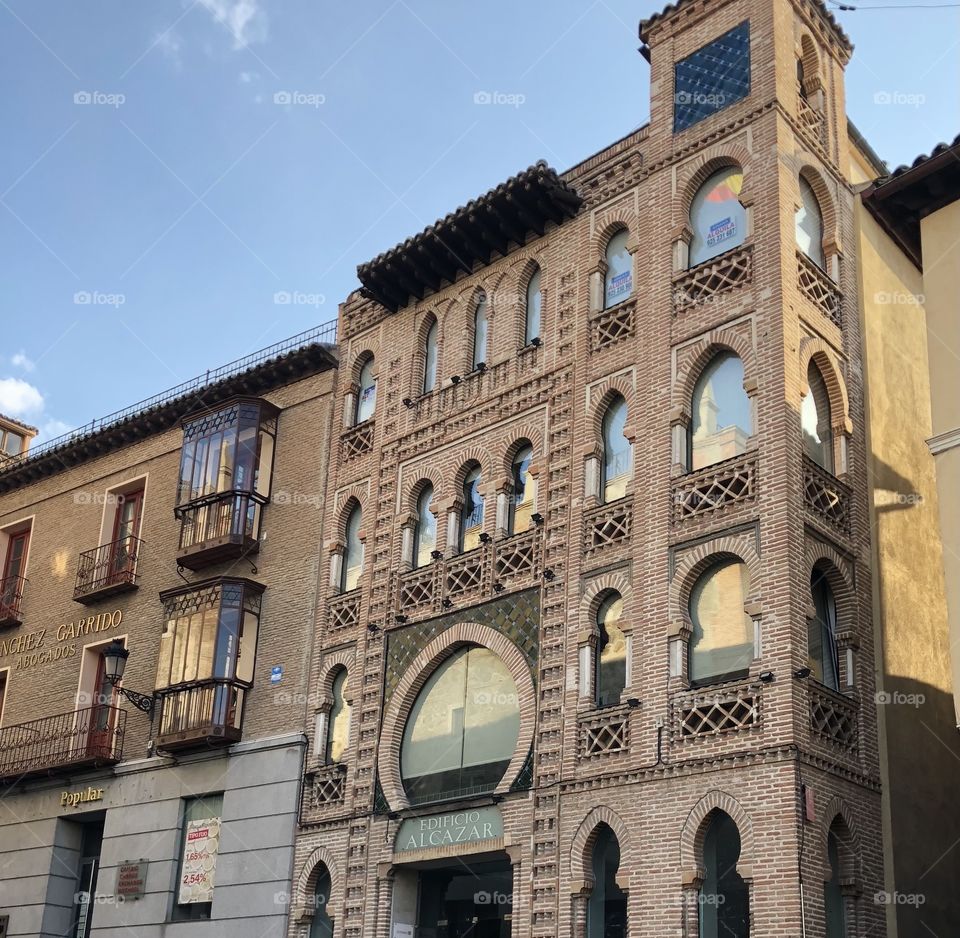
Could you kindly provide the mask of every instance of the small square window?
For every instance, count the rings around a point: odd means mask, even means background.
[[[748,95],[750,91],[750,73],[749,22],[745,21],[717,39],[675,64],[674,99],[674,132],[680,132]]]

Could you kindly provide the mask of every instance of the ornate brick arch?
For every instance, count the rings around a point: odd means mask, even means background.
[[[602,435],[602,425],[605,414],[615,396],[621,396],[627,403],[627,422],[626,427],[628,439],[633,443],[632,426],[632,421],[635,417],[635,390],[631,381],[625,375],[620,375],[609,378],[595,386],[591,389],[590,402],[587,408],[588,416],[588,424],[592,429],[592,436],[594,440],[600,442]]]
[[[758,372],[755,350],[749,331],[731,325],[714,329],[683,350],[678,350],[677,372],[673,387],[673,405],[688,413],[696,383],[705,368],[720,352],[729,351],[738,356],[743,366],[744,382],[757,382]]]
[[[424,464],[416,468],[414,478],[409,482],[404,484],[401,505],[401,515],[406,511],[416,511],[417,501],[424,484],[428,483],[433,486],[434,494],[434,499],[441,499],[447,496],[445,479],[442,469],[434,464]]]
[[[596,614],[605,594],[611,591],[615,591],[621,595],[625,609],[631,609],[633,600],[633,587],[628,577],[621,571],[611,571],[594,578],[587,587],[582,596],[579,613],[580,628],[582,632],[595,631],[597,627],[596,620]]]
[[[479,464],[481,468],[481,483],[489,482],[490,474],[494,467],[491,463],[491,457],[489,449],[481,445],[473,445],[457,453],[456,460],[458,468],[453,480],[453,495],[457,496],[462,491],[468,468],[473,464]]]
[[[335,527],[336,537],[341,540],[345,539],[347,518],[355,505],[360,507],[363,519],[367,517],[369,496],[366,487],[360,484],[356,484],[336,494],[335,509],[336,523]]]
[[[519,735],[514,754],[495,792],[499,794],[506,793],[519,773],[532,747],[536,714],[536,694],[530,669],[522,652],[505,636],[491,627],[473,622],[462,622],[454,625],[429,642],[407,669],[395,689],[385,710],[377,762],[378,775],[386,800],[395,811],[410,806],[403,787],[400,766],[400,752],[405,724],[418,694],[434,671],[449,657],[461,648],[475,646],[486,648],[498,656],[507,668],[517,687],[520,711]]]
[[[694,586],[701,575],[714,564],[726,560],[734,560],[746,563],[750,576],[750,590],[747,600],[752,600],[758,595],[762,578],[760,558],[749,538],[742,536],[722,536],[701,544],[686,553],[677,566],[669,588],[671,621],[689,623],[689,599]]]
[[[750,153],[740,144],[725,143],[712,146],[704,150],[686,164],[684,168],[684,175],[678,186],[679,198],[676,203],[678,217],[676,221],[680,226],[688,223],[693,199],[705,181],[716,172],[723,168],[732,167],[741,169],[744,181],[740,196],[741,203],[750,201]]]
[[[855,882],[859,882],[861,877],[861,845],[856,823],[851,810],[842,798],[833,796],[822,816],[824,821],[819,825],[818,836],[821,856],[823,860],[825,873],[829,873],[828,844],[828,834],[839,818],[845,837],[840,840],[843,848],[840,859],[840,875],[842,879],[851,879]]]
[[[719,789],[714,789],[705,794],[690,812],[684,824],[680,840],[681,866],[684,871],[697,870],[703,866],[701,860],[704,837],[709,823],[708,818],[716,809],[725,812],[737,826],[741,842],[740,856],[737,865],[738,872],[747,879],[752,878],[752,867],[756,855],[752,823],[749,816],[737,800],[731,795]]]
[[[830,401],[832,429],[836,428],[841,423],[846,432],[850,432],[852,428],[849,412],[848,397],[842,373],[832,349],[822,338],[807,337],[801,341],[799,354],[800,360],[801,400],[809,390],[806,378],[810,360],[814,361],[823,377]]]
[[[620,847],[621,857],[625,856],[629,835],[625,824],[616,812],[608,806],[603,805],[593,808],[581,822],[573,839],[570,853],[571,879],[593,884],[592,853],[601,826],[605,825],[613,831]]]
[[[798,172],[798,179],[803,178],[809,183],[817,199],[823,220],[824,238],[824,244],[839,244],[839,221],[836,204],[836,198],[819,170],[810,162],[804,161]]]
[[[356,658],[355,649],[351,648],[342,648],[329,654],[324,654],[320,663],[320,670],[321,676],[319,686],[320,692],[326,702],[332,701],[332,685],[337,673],[342,669],[348,672],[348,687],[353,669],[356,664]],[[351,699],[345,696],[345,699]]]
[[[633,255],[639,247],[636,232],[638,224],[635,214],[630,210],[621,205],[604,214],[602,224],[597,229],[592,238],[592,247],[594,255],[598,262],[604,262],[607,248],[610,241],[618,232],[626,230],[628,234],[627,250]]]
[[[511,428],[505,440],[505,445],[502,451],[501,471],[508,475],[512,474],[513,460],[522,443],[528,442],[533,450],[533,460],[535,465],[541,465],[545,455],[545,445],[542,431],[530,422]]]
[[[411,357],[413,395],[417,396],[422,392],[426,359],[426,341],[429,330],[435,322],[437,326],[437,377],[435,386],[439,386],[442,372],[442,362],[443,344],[442,337],[443,327],[436,307],[430,307],[417,315],[414,331],[415,342]]]
[[[379,378],[380,366],[380,343],[378,339],[368,335],[363,341],[360,351],[352,355],[350,370],[350,381],[353,386],[359,384],[361,370],[368,360],[372,359],[374,363],[373,368],[373,374],[375,379]]]
[[[296,890],[293,901],[300,910],[305,911],[310,908],[321,864],[326,867],[331,879],[330,895],[328,899],[328,906],[336,907],[340,904],[342,897],[343,876],[335,857],[326,847],[318,846],[310,854],[302,866],[297,881]]]

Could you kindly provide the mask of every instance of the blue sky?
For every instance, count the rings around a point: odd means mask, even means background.
[[[460,3],[437,0],[370,0],[352,5],[281,0],[153,0],[149,3],[0,0],[0,125],[4,129],[0,158],[0,410],[40,426],[49,437],[336,316],[336,303],[356,286],[355,267],[540,157],[563,170],[648,120],[648,66],[637,53],[637,22],[664,4],[621,0]],[[881,156],[896,166],[960,132],[960,9],[882,9],[887,0],[867,0],[856,12],[836,14],[857,47],[847,75],[847,110]],[[500,92],[502,104],[475,104],[481,92]]]

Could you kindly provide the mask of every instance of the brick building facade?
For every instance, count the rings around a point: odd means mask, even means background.
[[[843,75],[852,46],[818,0],[686,0],[641,24],[642,51],[651,64],[651,123],[560,176],[539,163],[359,269],[363,288],[340,308],[341,365],[324,536],[329,578],[318,604],[312,683],[316,696],[294,887],[293,935],[420,936],[473,934],[527,936],[865,935],[882,933],[886,911],[873,900],[883,881],[858,284]]]
[[[277,899],[288,889],[303,767],[303,718],[309,657],[302,626],[312,615],[336,361],[333,328],[315,330],[3,463],[0,469],[0,841],[0,928],[4,936],[47,936],[223,934],[259,938],[286,933],[288,908]],[[121,685],[135,695],[131,700],[111,685],[105,652],[116,641],[130,654]]]

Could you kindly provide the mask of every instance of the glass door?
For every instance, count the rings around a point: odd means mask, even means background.
[[[76,918],[71,938],[88,938],[91,934],[103,833],[103,820],[99,822],[84,824],[81,839],[81,853],[76,895]]]
[[[144,493],[142,489],[121,496],[123,501],[118,505],[115,518],[110,561],[110,581],[119,581],[124,579],[127,574],[133,574],[137,556],[136,539],[139,535]]]

